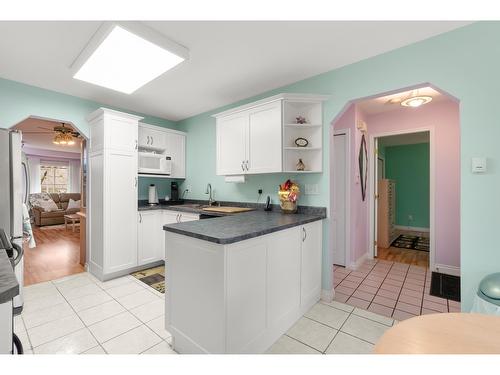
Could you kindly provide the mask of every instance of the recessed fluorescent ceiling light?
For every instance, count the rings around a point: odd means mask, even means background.
[[[139,88],[185,60],[185,59],[115,24],[111,31],[75,74],[73,78],[128,94],[132,93]]]

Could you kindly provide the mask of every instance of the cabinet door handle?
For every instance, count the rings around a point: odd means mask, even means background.
[[[138,147],[138,140],[135,140],[135,148],[137,151]]]
[[[305,228],[303,226],[302,230],[303,232],[303,236],[302,241],[304,242],[306,240],[307,236],[307,232]]]
[[[139,223],[142,223],[142,215],[140,212],[139,217]]]
[[[137,187],[138,179],[139,178],[135,177],[135,187]]]
[[[245,170],[244,166],[244,162],[243,163],[242,161],[241,166],[243,172]]]
[[[249,169],[248,165],[249,161],[247,159],[245,165],[246,167],[247,172]]]
[[[151,145],[155,144],[154,143],[154,139],[151,135]]]
[[[147,139],[147,143],[149,146],[150,142],[150,137],[148,134]]]
[[[178,218],[179,222],[180,223],[182,218],[182,214],[179,214],[179,220]]]

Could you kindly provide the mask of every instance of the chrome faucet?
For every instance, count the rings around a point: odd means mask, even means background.
[[[209,196],[208,205],[211,206],[214,204],[214,201],[212,197],[212,188],[210,183],[208,183],[207,186],[205,194],[209,194]]]

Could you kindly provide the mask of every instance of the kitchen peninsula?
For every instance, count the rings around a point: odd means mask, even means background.
[[[263,353],[320,298],[321,287],[322,221],[326,216],[326,209],[320,208],[302,207],[297,214],[287,215],[278,211],[270,212],[259,210],[204,220],[165,225],[166,265],[166,327],[173,336],[173,347],[180,353]]]

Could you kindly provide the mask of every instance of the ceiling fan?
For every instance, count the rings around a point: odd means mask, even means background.
[[[46,134],[50,132],[54,133],[53,143],[60,145],[71,145],[75,144],[75,138],[79,138],[81,136],[80,133],[72,129],[73,128],[66,127],[65,123],[61,123],[61,125],[54,126],[52,129],[40,126],[36,127],[45,131],[23,131],[23,133],[32,134]]]

